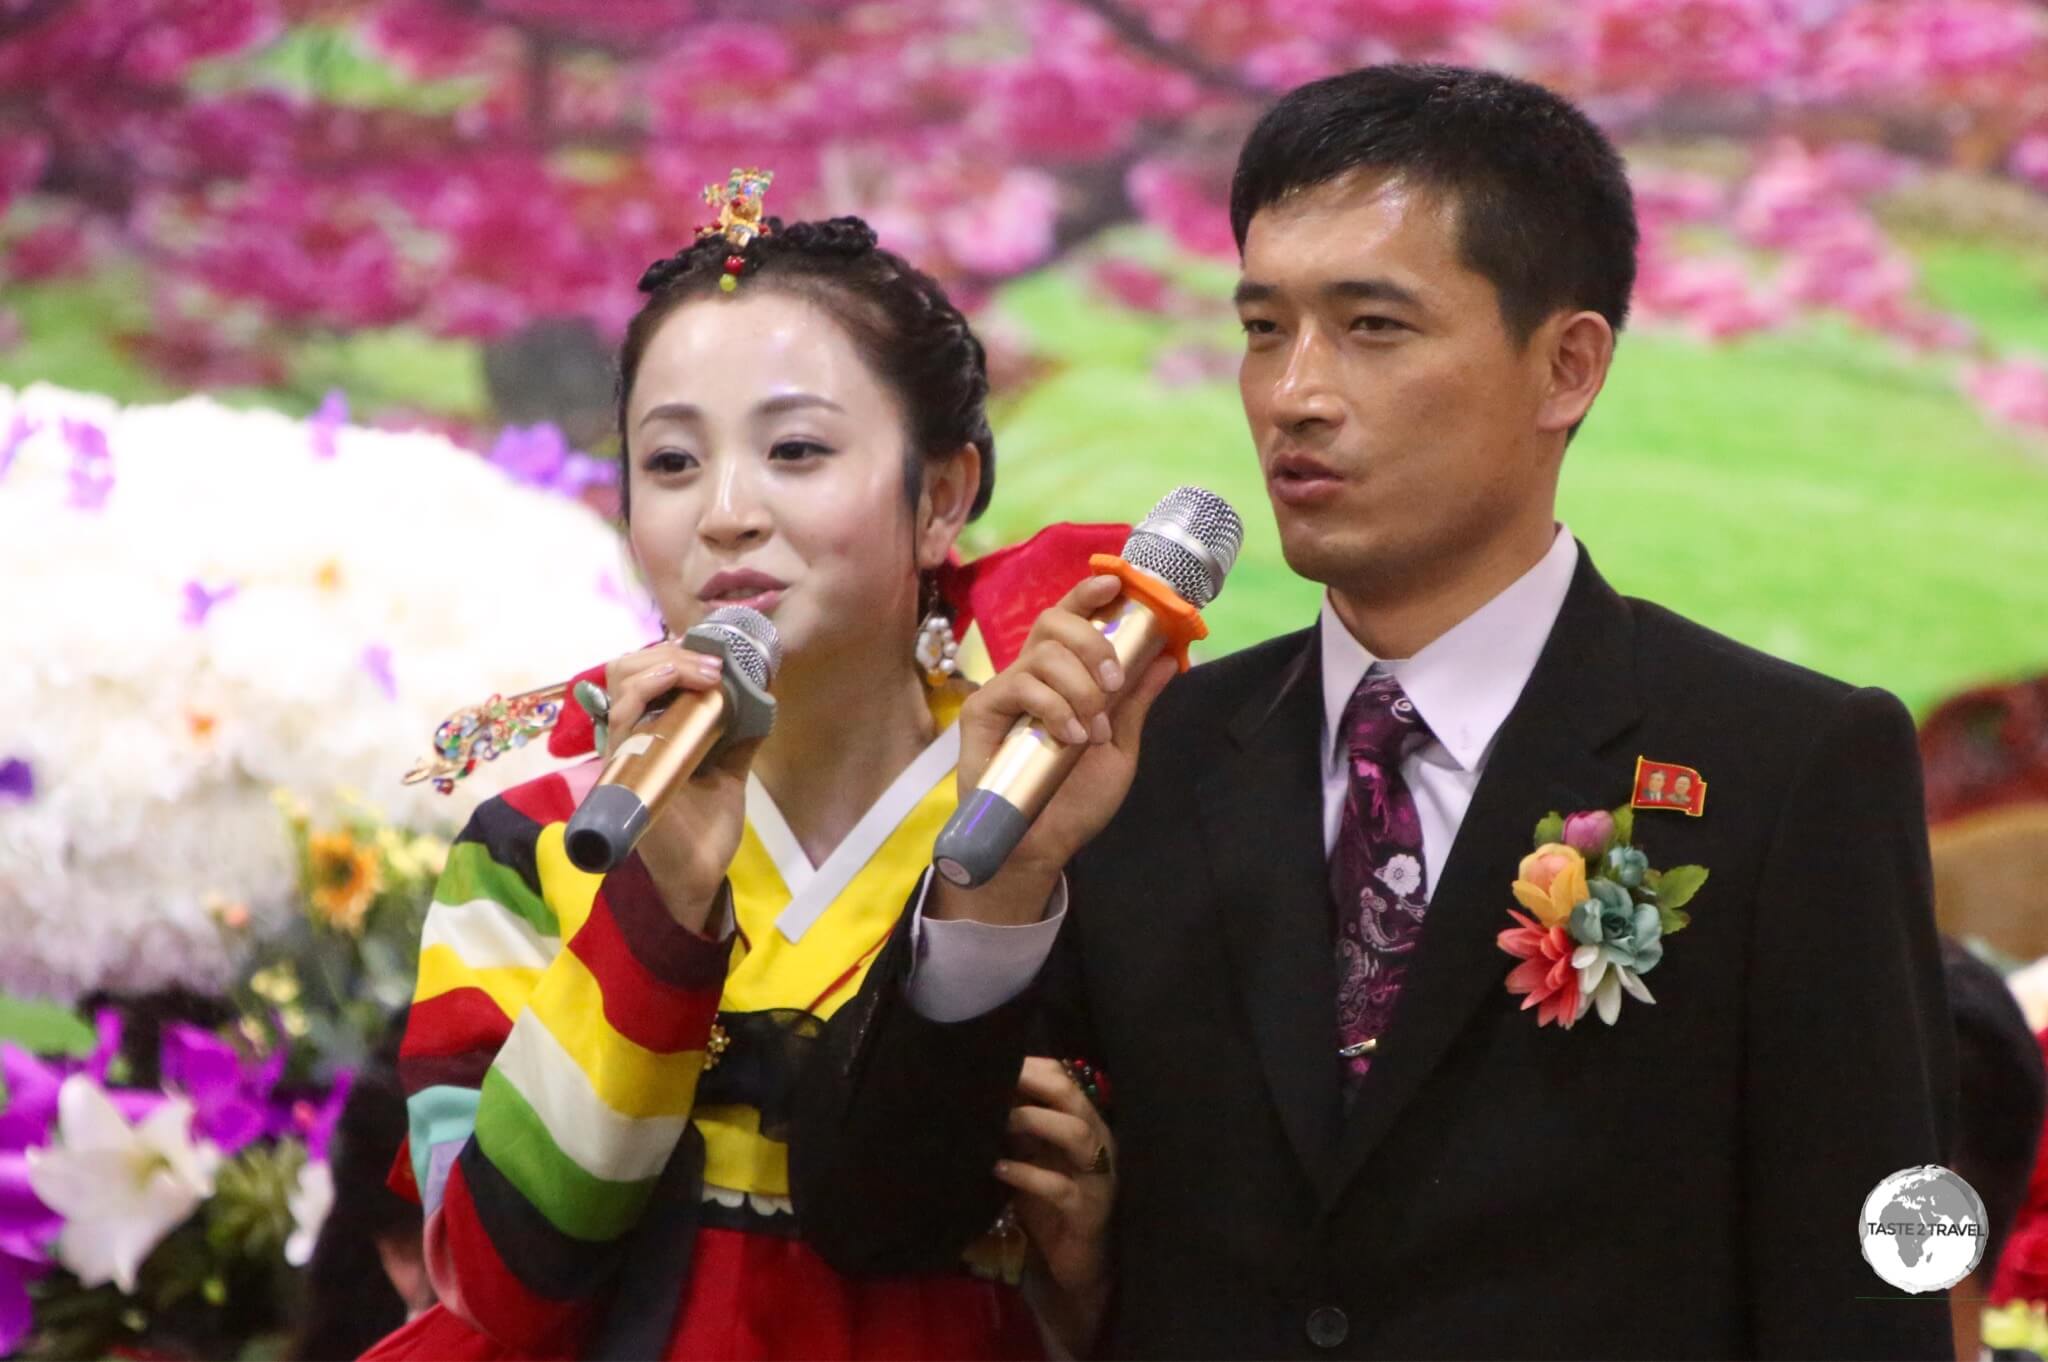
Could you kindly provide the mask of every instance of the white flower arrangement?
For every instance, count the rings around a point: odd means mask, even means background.
[[[647,641],[655,630],[625,587],[633,577],[617,532],[578,501],[518,481],[438,434],[385,432],[228,408],[204,398],[126,409],[104,398],[40,385],[17,392],[0,386],[0,940],[0,990],[70,1000],[91,989],[222,988],[235,966],[214,915],[231,904],[257,935],[294,911],[295,856],[271,792],[287,787],[320,809],[355,791],[404,827],[447,832],[484,796],[545,769],[546,754],[523,752],[483,767],[450,798],[399,783],[447,712],[487,696],[547,684]]]

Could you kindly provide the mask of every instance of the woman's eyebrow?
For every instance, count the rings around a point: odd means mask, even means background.
[[[685,402],[669,402],[657,405],[646,412],[638,424],[643,427],[661,420],[672,420],[688,422],[701,421],[703,413],[699,407]]]
[[[835,401],[821,395],[804,392],[794,392],[776,396],[759,404],[756,409],[759,414],[768,415],[780,414],[788,411],[814,407],[821,408],[844,414],[845,409]]]
[[[845,410],[840,404],[822,395],[804,392],[793,392],[779,395],[765,400],[755,407],[756,415],[775,415],[794,410],[817,408],[845,414]],[[691,422],[701,421],[704,416],[702,409],[693,403],[677,401],[659,404],[649,409],[640,420],[641,426],[664,420]]]

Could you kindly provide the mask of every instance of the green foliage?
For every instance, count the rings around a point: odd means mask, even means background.
[[[24,336],[20,344],[0,352],[0,384],[20,388],[39,381],[104,394],[125,402],[167,401],[181,394],[128,351],[119,337],[148,325],[148,312],[140,281],[132,271],[107,270],[77,281],[5,284],[5,305],[12,310]]]
[[[273,1145],[257,1144],[246,1147],[216,1173],[216,1194],[206,1205],[206,1243],[216,1255],[258,1261],[280,1256],[294,1228],[288,1199],[295,1189],[299,1172],[306,1162],[306,1148],[294,1139]]]
[[[356,34],[343,27],[303,22],[250,51],[202,63],[187,77],[191,88],[200,93],[217,94],[255,90],[271,90],[345,107],[393,109],[427,115],[447,114],[475,102],[485,91],[481,80],[421,80],[397,69],[366,48]]]
[[[79,1057],[90,1053],[96,1044],[96,1036],[91,1026],[71,1010],[53,1003],[15,998],[0,993],[0,1041],[8,1041],[40,1055]]]
[[[1709,871],[1700,865],[1682,865],[1662,871],[1655,885],[1657,901],[1661,908],[1678,909],[1689,903],[1709,877]]]
[[[97,1043],[92,1027],[70,1010],[51,1003],[19,999],[0,993],[0,1041],[12,1043],[39,1055],[76,1057],[89,1054]],[[8,1094],[4,1078],[0,1076],[0,1112],[5,1110]]]

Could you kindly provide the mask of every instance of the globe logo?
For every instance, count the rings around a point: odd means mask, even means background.
[[[1916,1293],[1947,1289],[1975,1270],[1984,1255],[1987,1218],[1983,1201],[1969,1183],[1954,1172],[1937,1164],[1903,1169],[1883,1179],[1866,1198],[1858,1226],[1863,1256],[1883,1280],[1899,1290]]]

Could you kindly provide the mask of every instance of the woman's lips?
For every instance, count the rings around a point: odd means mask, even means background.
[[[1314,459],[1297,455],[1284,455],[1274,460],[1269,469],[1267,478],[1270,492],[1274,499],[1293,507],[1311,506],[1330,500],[1342,490],[1343,480],[1334,469]]]
[[[699,599],[713,608],[728,606],[745,606],[768,614],[780,600],[787,584],[766,574],[751,570],[740,569],[723,571],[713,576],[699,592]]]

